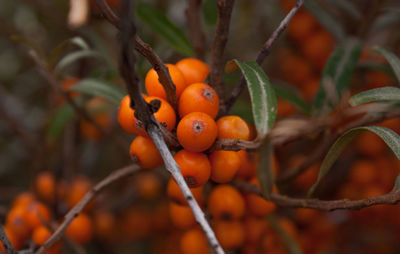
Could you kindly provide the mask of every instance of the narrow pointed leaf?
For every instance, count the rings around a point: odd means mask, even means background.
[[[364,91],[353,96],[349,99],[349,103],[353,106],[355,106],[366,103],[370,102],[391,101],[400,102],[400,88],[394,87],[381,87],[383,88],[378,88],[365,91]]]
[[[252,104],[252,108],[253,116],[258,135],[259,138],[263,138],[269,131],[272,127],[275,121],[277,109],[275,93],[273,89],[267,76],[260,66],[255,62],[242,62],[235,60],[242,72],[246,80]]]
[[[61,59],[54,68],[55,72],[59,72],[64,69],[69,65],[80,59],[85,58],[91,57],[98,58],[103,58],[101,54],[100,55],[97,51],[91,50],[80,50],[68,54]]]
[[[396,133],[388,128],[375,126],[368,126],[366,127],[360,127],[354,128],[350,130],[345,133],[339,138],[336,141],[332,146],[325,157],[320,168],[319,174],[316,183],[309,189],[308,195],[311,196],[320,182],[323,178],[329,171],[329,170],[339,156],[349,143],[363,131],[370,131],[381,137],[384,141],[394,153],[400,161],[400,136]]]
[[[289,86],[285,84],[285,86],[279,85],[272,85],[277,97],[287,101],[294,105],[297,108],[304,113],[308,115],[310,114],[311,110],[310,106],[294,91]]]
[[[203,6],[203,14],[205,23],[209,26],[213,26],[216,24],[218,15],[218,10],[217,6],[218,0],[205,0]]]
[[[141,2],[138,3],[136,8],[138,17],[145,23],[157,34],[163,38],[178,52],[184,55],[189,56],[194,56],[194,51],[192,47],[182,31],[171,22],[162,12],[155,8],[151,5],[146,3]]]
[[[120,102],[125,95],[126,93],[123,89],[115,85],[102,80],[94,79],[89,79],[84,79],[82,80],[78,83],[70,88],[70,90],[78,91],[89,95],[96,96],[101,96],[107,99],[112,103],[115,105],[119,105]]]
[[[343,26],[336,17],[332,16],[329,12],[316,1],[314,0],[305,0],[304,5],[315,17],[321,24],[324,27],[339,41],[343,40],[345,37],[345,32]]]
[[[400,59],[393,53],[381,47],[375,47],[374,50],[376,51],[383,56],[384,56],[389,63],[392,68],[394,72],[398,82],[400,83]]]
[[[337,47],[330,57],[325,67],[324,68],[319,88],[313,104],[313,115],[319,115],[329,113],[339,102],[342,94],[348,87],[360,56],[362,48],[360,43],[357,39],[349,38],[341,45]]]
[[[274,178],[272,168],[272,159],[273,147],[270,141],[271,140],[266,140],[260,148],[259,154],[261,155],[259,157],[257,173],[260,184],[261,192],[266,199],[269,199],[273,189]]]

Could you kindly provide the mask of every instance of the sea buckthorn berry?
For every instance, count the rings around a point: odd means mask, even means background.
[[[204,185],[210,177],[211,171],[211,166],[208,159],[206,155],[202,153],[191,152],[186,150],[180,150],[174,157],[174,158],[179,167],[184,178],[189,187],[194,188]]]
[[[245,233],[245,242],[250,245],[257,244],[260,240],[263,235],[269,230],[271,230],[269,225],[267,221],[264,218],[251,216],[247,216],[244,220],[243,224]]]
[[[85,177],[84,176],[80,176],[75,179],[74,179],[70,185],[69,190],[67,194],[66,200],[69,207],[72,207],[76,205],[92,187],[92,185],[89,180]]]
[[[16,207],[11,210],[8,214],[6,218],[6,227],[8,228],[15,234],[20,238],[24,238],[28,236],[30,232],[30,228],[26,217],[27,212],[26,212],[25,208],[20,206],[21,207]]]
[[[32,229],[42,225],[42,219],[45,223],[50,221],[50,212],[48,208],[43,204],[39,202],[34,202],[27,207],[26,214],[26,219],[28,224]]]
[[[305,39],[314,32],[317,27],[318,29],[318,24],[314,17],[310,14],[306,12],[298,12],[292,19],[292,20],[288,26],[287,31],[289,36],[297,40],[300,40]]]
[[[137,136],[133,141],[130,146],[130,155],[132,158],[136,157],[138,161],[138,163],[142,168],[149,169],[155,168],[162,165],[163,161],[161,156],[157,148],[151,139],[140,136]]]
[[[195,225],[196,221],[194,216],[189,206],[183,206],[178,204],[172,203],[170,203],[169,208],[169,212],[171,220],[174,225],[175,226],[180,229],[188,229]]]
[[[245,239],[245,235],[243,223],[240,221],[226,221],[218,220],[214,223],[213,227],[217,238],[222,247],[223,248],[229,250],[241,247],[244,243]]]
[[[208,202],[208,208],[212,216],[217,219],[232,220],[241,218],[244,214],[245,210],[245,203],[244,199],[239,191],[235,188],[229,185],[220,185],[216,187],[211,191]]]
[[[219,138],[228,139],[238,139],[249,140],[250,136],[250,130],[247,124],[243,119],[238,116],[226,116],[222,117],[216,122],[218,130],[218,136]]]
[[[51,235],[51,232],[44,226],[40,226],[36,228],[35,228],[32,235],[32,239],[35,244],[39,245],[43,245]]]
[[[26,192],[22,192],[24,193],[19,194],[14,200],[12,204],[12,208],[15,208],[20,206],[24,208],[28,207],[31,203],[35,202],[35,198],[32,193]]]
[[[273,212],[276,208],[275,204],[271,202],[266,200],[260,196],[255,194],[247,194],[246,196],[246,200],[247,206],[250,212],[253,214],[257,216],[266,216]],[[250,182],[253,184],[260,186],[260,185],[257,179],[254,179]]]
[[[107,238],[114,234],[114,229],[116,226],[116,219],[114,215],[110,212],[106,211],[96,211],[93,217],[94,231],[96,235],[100,238]]]
[[[122,128],[129,133],[136,135],[147,136],[147,134],[142,123],[134,117],[134,110],[130,106],[130,98],[128,94],[121,100],[118,116],[118,121]],[[166,128],[170,131],[175,127],[176,121],[176,117],[175,113],[173,109],[168,102],[160,98],[156,97],[149,96],[145,96],[145,102],[149,103],[154,100],[160,100],[161,102],[160,108],[154,114],[154,116],[160,123],[165,124]]]
[[[202,112],[207,114],[213,118],[217,116],[219,109],[219,98],[216,92],[213,88],[206,84],[202,83],[194,83],[187,87],[183,92],[179,100],[179,114],[181,118],[188,114],[194,112]]]
[[[236,153],[240,156],[239,157],[241,162],[240,167],[237,173],[236,177],[242,179],[249,179],[254,177],[256,173],[256,164],[254,153],[247,152],[246,150],[241,150]]]
[[[167,193],[169,198],[179,204],[184,205],[188,205],[186,200],[181,191],[179,187],[173,178],[171,178],[168,183],[167,188]],[[199,186],[201,187],[194,188],[190,188],[191,191],[195,199],[200,206],[204,203],[204,197],[203,192],[204,186]]]
[[[211,153],[209,157],[210,162],[211,166],[211,178],[214,182],[221,183],[226,183],[232,180],[235,176],[241,165],[241,161],[239,156],[237,152],[231,151],[218,150]]]
[[[55,182],[54,175],[49,172],[42,172],[37,175],[37,176],[35,180],[35,189],[39,197],[48,202],[52,202],[54,200],[55,190]]]
[[[166,94],[163,85],[159,82],[159,78],[157,73],[154,69],[150,69],[146,75],[145,80],[145,85],[147,93],[151,96],[154,96],[159,97],[163,99],[166,99]],[[175,84],[176,88],[176,95],[179,99],[179,97],[187,85],[184,76],[180,70],[175,65],[171,64],[166,64],[167,67],[169,71],[172,81]]]
[[[201,152],[211,147],[215,140],[217,136],[217,126],[214,120],[208,115],[204,113],[200,112],[194,112],[189,114],[182,118],[178,125],[177,130],[177,136],[180,143],[185,149],[194,152]]]
[[[155,173],[147,171],[143,171],[136,176],[135,180],[134,185],[136,188],[139,197],[140,197],[147,200],[151,200],[156,198],[161,195],[162,191],[162,183],[160,178]]]
[[[21,249],[22,246],[24,241],[13,232],[6,226],[3,227],[3,228],[6,235],[13,247],[17,250]],[[2,253],[6,253],[5,247],[4,246],[1,240],[0,242],[0,250]]]
[[[84,244],[90,241],[92,237],[92,222],[90,218],[87,215],[83,214],[79,214],[76,218],[72,220],[71,224],[67,227],[66,231],[66,235],[72,240],[77,243]]]
[[[80,123],[80,132],[82,136],[88,140],[92,140],[96,141],[101,139],[104,135],[103,134],[99,129],[99,128],[92,123],[86,120],[82,120]],[[93,121],[100,126],[106,131],[110,129],[111,125],[111,117],[108,113],[102,112],[104,113],[95,114],[97,115],[93,116]]]
[[[182,73],[184,77],[187,84],[188,85],[195,83],[200,83],[205,81],[210,71],[210,69],[208,65],[202,61],[194,58],[184,58],[176,63],[175,65]]]
[[[319,69],[322,69],[334,47],[334,40],[331,34],[324,30],[312,34],[312,35],[305,39],[301,45],[301,49],[303,53],[306,58],[311,60]]]
[[[193,229],[188,231],[182,236],[180,243],[180,249],[182,253],[183,254],[209,254],[211,253],[209,249],[207,240],[204,234],[201,230],[197,229]]]

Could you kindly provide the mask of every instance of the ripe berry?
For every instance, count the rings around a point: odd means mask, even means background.
[[[92,237],[92,224],[91,220],[87,215],[83,214],[79,214],[71,223],[67,228],[66,231],[66,235],[72,240],[78,243],[83,244],[84,244],[90,241]]]
[[[202,83],[194,83],[189,86],[185,89],[181,95],[179,102],[179,114],[181,118],[188,114],[194,112],[202,112],[207,114],[213,118],[217,116],[219,109],[219,98],[216,92],[213,88],[206,84]]]
[[[32,235],[32,239],[35,244],[39,245],[43,245],[51,235],[51,232],[44,226],[40,226],[36,228],[35,228]]]
[[[179,167],[184,178],[189,187],[193,188],[198,187],[205,184],[208,180],[210,176],[211,172],[211,167],[208,159],[206,155],[202,153],[191,152],[186,150],[180,150],[174,157],[174,158]]]
[[[24,192],[20,194],[19,194],[14,200],[12,204],[12,208],[15,208],[20,206],[24,208],[28,207],[29,205],[35,201],[35,198],[32,193],[28,192]]]
[[[133,141],[130,146],[130,154],[131,158],[136,157],[138,161],[138,163],[142,168],[149,169],[155,168],[162,165],[163,161],[161,156],[157,148],[151,139],[140,136],[137,136]]]
[[[209,157],[210,162],[211,166],[211,178],[214,182],[221,183],[226,183],[232,180],[235,176],[240,167],[241,163],[240,157],[237,152],[231,151],[227,151],[219,150],[211,153]]]
[[[48,208],[46,206],[39,202],[34,202],[27,207],[26,213],[26,217],[27,223],[32,229],[42,225],[42,219],[45,223],[50,221],[50,212]]]
[[[17,250],[21,249],[22,246],[24,241],[14,233],[6,226],[3,227],[3,228],[6,235],[13,247]],[[1,240],[0,242],[0,250],[2,253],[6,253],[5,247],[4,246]]]
[[[201,230],[197,229],[193,229],[188,231],[182,236],[180,244],[180,247],[182,254],[209,254],[211,253],[209,249],[207,240],[204,234]]]
[[[239,191],[233,187],[225,184],[226,185],[220,185],[214,188],[211,192],[208,202],[208,208],[212,216],[217,219],[232,220],[241,218],[244,214],[245,210],[245,203],[244,199]]]
[[[179,187],[176,183],[174,179],[171,178],[168,183],[167,188],[167,193],[169,198],[179,204],[184,205],[188,205],[186,200],[181,191]],[[204,203],[204,199],[203,192],[204,186],[199,186],[201,187],[194,188],[190,188],[191,191],[195,199],[200,206]]]
[[[187,85],[189,85],[195,83],[204,82],[208,75],[210,71],[210,69],[208,65],[202,61],[197,59],[191,58],[185,58],[177,62],[175,66],[181,71],[186,81]]]
[[[189,206],[184,206],[176,204],[172,202],[169,205],[169,212],[171,220],[174,225],[175,226],[180,229],[188,229],[195,225],[196,221],[194,216]]]
[[[254,194],[247,194],[246,199],[247,206],[248,208],[251,213],[257,216],[266,216],[273,212],[276,208],[276,205],[273,203],[264,199],[264,198],[258,195]],[[257,179],[252,179],[251,183],[256,185],[259,186],[259,183]]]
[[[182,118],[178,125],[177,130],[177,136],[180,143],[185,149],[194,152],[201,152],[211,147],[215,140],[217,136],[217,126],[214,120],[208,115],[204,113],[200,112],[194,112],[189,114]]]
[[[42,172],[37,175],[37,176],[35,180],[35,189],[39,197],[48,202],[52,202],[54,200],[55,190],[55,180],[53,175],[49,172]]]
[[[26,215],[27,213],[24,207],[14,207],[8,214],[6,218],[6,227],[16,235],[21,238],[24,238],[28,236],[30,232],[30,229]]]
[[[147,74],[145,78],[145,85],[147,93],[151,96],[155,96],[164,99],[166,99],[166,94],[164,88],[160,82],[159,83],[159,78],[157,72],[153,69],[151,69]],[[176,95],[179,99],[179,97],[186,86],[187,85],[183,74],[182,73],[175,65],[171,64],[166,64],[167,67],[169,71],[172,81],[175,84],[176,88]]]
[[[240,221],[225,221],[219,220],[214,223],[213,227],[215,231],[216,236],[219,242],[224,249],[228,249],[228,250],[240,247],[244,244],[245,236],[244,227],[242,222]]]
[[[228,139],[238,139],[249,140],[250,136],[250,130],[247,124],[243,119],[238,116],[226,116],[222,117],[216,122],[218,130],[218,136],[219,138]]]
[[[76,205],[92,187],[92,185],[89,180],[86,177],[80,176],[75,179],[74,179],[70,185],[69,190],[67,194],[66,201],[69,207],[72,207]]]
[[[142,123],[133,115],[135,111],[131,109],[130,104],[130,98],[128,94],[121,100],[118,116],[118,121],[122,128],[129,133],[136,135],[147,136],[147,134]],[[164,100],[157,97],[146,96],[145,99],[146,102],[149,103],[154,100],[160,100],[161,102],[160,108],[154,114],[154,116],[160,123],[165,124],[166,128],[170,131],[175,127],[176,121],[176,117],[175,113],[173,109],[168,102]]]

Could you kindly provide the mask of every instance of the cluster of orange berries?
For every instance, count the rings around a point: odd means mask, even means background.
[[[52,223],[55,219],[52,212],[55,203],[66,205],[65,209],[69,209],[76,205],[81,199],[92,187],[91,183],[84,177],[78,177],[74,179],[67,186],[66,182],[60,182],[56,184],[54,176],[48,172],[43,172],[37,175],[34,185],[34,192],[25,192],[20,194],[14,199],[10,210],[7,214],[5,222],[4,229],[11,243],[16,250],[20,249],[26,244],[28,239],[32,240],[35,245],[39,246],[43,245],[52,234]],[[77,243],[86,243],[90,241],[92,237],[92,222],[90,218],[86,213],[82,213],[75,218],[66,230],[66,236],[73,241]],[[45,252],[48,254],[60,253],[63,244],[60,240]],[[0,244],[0,250],[4,251],[4,247]],[[92,204],[87,210],[94,206]]]
[[[163,87],[160,83],[156,72],[153,68],[146,74],[145,85],[148,95],[143,95],[146,102],[157,100],[161,102],[160,108],[154,115],[157,120],[165,126],[168,131],[176,132],[177,138],[183,149],[176,152],[174,158],[179,167],[184,178],[200,206],[205,207],[205,185],[210,179],[214,182],[219,184],[211,190],[207,198],[207,208],[212,218],[212,225],[223,248],[228,249],[235,249],[243,246],[245,242],[244,215],[259,217],[268,215],[275,210],[275,205],[254,194],[242,195],[239,190],[228,183],[236,177],[258,184],[255,174],[256,160],[257,155],[243,150],[237,152],[233,151],[218,150],[210,151],[217,138],[251,140],[252,134],[249,125],[241,118],[233,115],[221,117],[215,122],[219,109],[219,96],[213,88],[204,83],[209,72],[209,67],[202,61],[191,58],[185,58],[174,64],[167,64],[172,80],[176,86],[176,95],[179,100],[178,109],[179,120],[170,104],[166,100],[166,95]],[[174,202],[170,202],[170,216],[173,224],[179,229],[186,230],[181,239],[181,250],[183,254],[196,253],[209,253],[206,239],[201,230],[196,227],[196,222],[191,210],[174,179],[170,178],[167,188],[168,197]],[[130,145],[130,155],[137,159],[139,165],[144,168],[154,168],[162,165],[163,161],[159,152],[139,121],[134,117],[134,111],[130,106],[130,99],[128,95],[121,101],[118,117],[119,123],[124,130],[132,134],[138,135]],[[195,248],[199,252],[192,252]]]

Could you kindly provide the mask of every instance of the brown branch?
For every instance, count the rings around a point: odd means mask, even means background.
[[[40,247],[36,254],[42,254],[56,242],[61,238],[64,232],[73,219],[77,217],[89,202],[104,189],[113,183],[130,175],[136,172],[140,169],[138,165],[132,165],[119,169],[113,172],[93,187],[71,210],[64,216],[64,220],[58,227],[51,236],[45,243],[44,245]]]
[[[290,11],[282,21],[262,47],[258,53],[256,58],[256,62],[260,65],[264,62],[265,58],[269,55],[271,48],[273,44],[286,28],[288,24],[294,15],[302,5],[304,2],[304,0],[297,0],[296,4]],[[242,76],[240,81],[232,91],[232,93],[222,109],[224,115],[225,114],[230,111],[231,108],[243,90],[246,84],[244,77]]]
[[[271,194],[271,198],[270,201],[281,207],[294,208],[306,208],[320,210],[325,211],[344,210],[359,210],[368,207],[381,204],[387,204],[394,205],[400,202],[400,189],[383,195],[357,200],[327,200],[311,199],[293,198],[278,194],[275,193]],[[245,182],[240,182],[238,181],[233,184],[240,189],[245,192],[256,194],[262,196],[261,191],[258,186]]]
[[[232,9],[233,11],[234,0],[221,0],[217,2],[218,10],[218,16],[215,34],[213,43],[211,49],[211,63],[210,80],[210,84],[214,87],[218,94],[220,98],[223,98],[223,86],[222,82],[223,66],[223,55],[228,38]]]
[[[200,0],[188,0],[188,6],[185,12],[187,18],[189,29],[191,41],[194,46],[196,57],[200,59],[204,59],[205,47],[205,36],[201,26],[201,5],[202,1]]]
[[[6,252],[6,254],[17,254],[17,252],[12,245],[6,234],[2,225],[0,225],[0,240],[3,245]]]
[[[143,42],[139,36],[135,34],[134,39],[134,46],[136,51],[137,51],[147,59],[157,73],[159,78],[160,83],[162,84],[166,93],[167,100],[175,110],[177,107],[176,88],[172,80],[168,69],[160,58],[147,43]],[[112,10],[108,5],[105,0],[95,0],[96,3],[101,12],[108,21],[118,29],[120,29],[120,19]]]

